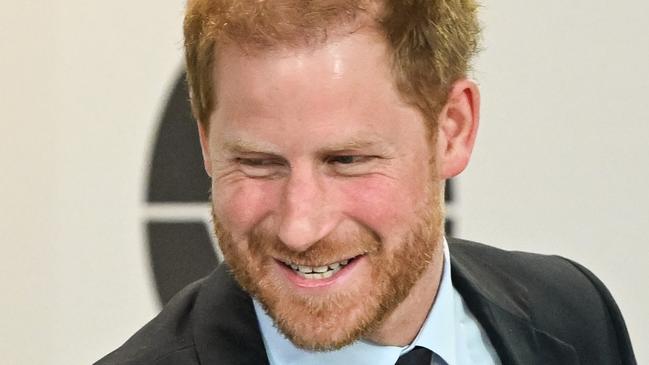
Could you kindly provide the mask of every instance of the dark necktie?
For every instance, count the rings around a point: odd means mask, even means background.
[[[415,348],[404,355],[400,356],[395,365],[430,365],[432,358],[432,352],[426,348],[417,346]]]

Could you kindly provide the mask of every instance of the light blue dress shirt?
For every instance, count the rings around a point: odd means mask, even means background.
[[[309,351],[298,348],[282,335],[274,325],[272,320],[264,311],[259,303],[255,300],[254,305],[270,365],[320,365],[343,364],[366,365],[394,365],[399,357],[416,346],[426,347],[435,353],[431,365],[500,365],[499,359],[485,332],[468,309],[462,298],[452,285],[449,253],[447,241],[444,239],[444,265],[442,277],[435,302],[416,338],[410,345],[405,347],[383,346],[361,340],[357,341],[350,345],[334,351],[322,352]]]

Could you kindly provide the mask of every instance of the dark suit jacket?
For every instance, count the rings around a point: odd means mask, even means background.
[[[503,364],[562,364],[636,364],[627,331],[620,312],[610,294],[599,280],[584,267],[561,257],[506,251],[476,243],[449,238],[453,283],[487,333]],[[212,365],[267,364],[267,358],[251,299],[235,282],[225,266],[221,265],[210,276],[186,287],[171,300],[161,313],[133,336],[121,347],[101,360],[95,365]]]

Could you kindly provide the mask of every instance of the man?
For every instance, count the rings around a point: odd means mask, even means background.
[[[502,251],[482,245],[443,237],[443,193],[445,180],[459,174],[469,161],[479,122],[479,90],[466,74],[477,44],[476,4],[470,0],[353,1],[349,0],[190,0],[185,21],[186,55],[193,110],[197,119],[206,172],[211,176],[214,226],[225,261],[213,274],[181,291],[158,316],[121,347],[97,364],[460,364],[635,364],[626,328],[613,299],[601,283],[584,268],[563,258]]]

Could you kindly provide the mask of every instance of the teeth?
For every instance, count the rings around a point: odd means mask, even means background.
[[[333,270],[337,269],[342,265],[339,263],[333,263],[335,264],[328,265],[329,269]]]
[[[285,263],[289,266],[300,276],[304,278],[309,279],[315,280],[328,278],[332,276],[339,271],[346,265],[350,262],[348,259],[335,263],[323,266],[315,267],[293,264],[294,263]]]
[[[328,278],[334,275],[338,270],[333,270],[322,273],[316,273],[306,274],[299,272],[298,271],[298,275],[303,277],[303,278],[315,280]]]
[[[321,273],[304,273],[300,271],[295,272],[300,276],[306,279],[316,280],[329,278],[331,277],[340,270],[340,268],[335,270],[331,270]]]

